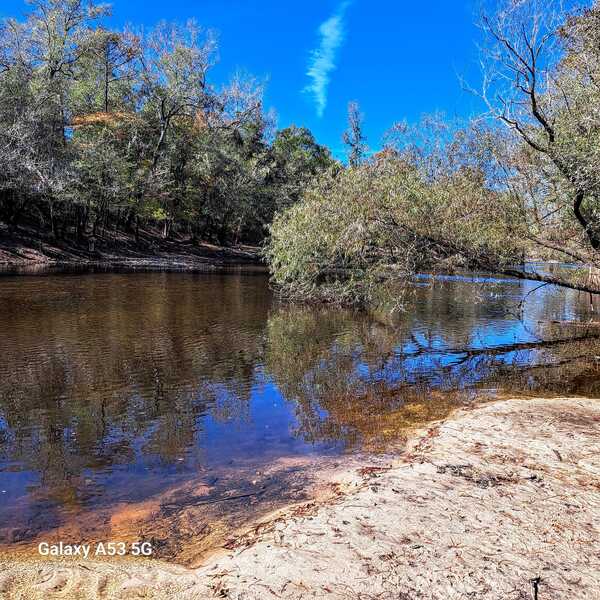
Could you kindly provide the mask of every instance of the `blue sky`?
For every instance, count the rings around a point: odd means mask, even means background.
[[[266,107],[276,109],[279,128],[293,124],[308,126],[320,142],[329,145],[337,156],[342,156],[341,135],[345,127],[347,103],[352,100],[358,101],[365,116],[365,128],[369,145],[377,150],[383,133],[396,121],[416,122],[423,113],[442,111],[452,117],[468,116],[481,109],[478,100],[460,88],[459,76],[464,76],[475,86],[479,79],[476,43],[479,33],[475,25],[478,0],[430,0],[426,3],[417,0],[311,0],[282,2],[275,0],[114,0],[112,22],[118,26],[128,23],[150,26],[161,19],[184,21],[192,16],[204,27],[218,31],[220,61],[214,72],[216,81],[226,80],[235,71],[247,72],[266,82]],[[26,7],[24,0],[0,0],[0,16],[18,16]]]

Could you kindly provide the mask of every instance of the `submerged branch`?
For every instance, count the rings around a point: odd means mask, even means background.
[[[526,280],[535,281],[584,292],[592,294],[600,294],[600,289],[598,286],[594,286],[582,283],[571,282],[557,277],[541,274],[534,272],[521,271],[517,269],[502,269],[504,268],[492,269],[487,268],[492,272],[509,276],[519,279]]]
[[[404,356],[412,357],[426,354],[431,355],[435,354],[449,356],[463,356],[466,358],[483,355],[499,355],[518,351],[552,347],[572,343],[587,341],[600,340],[600,333],[565,338],[560,338],[553,340],[540,340],[532,342],[522,342],[510,344],[505,344],[492,347],[478,348],[457,348],[445,350],[444,349],[424,348],[412,353],[406,353]]]

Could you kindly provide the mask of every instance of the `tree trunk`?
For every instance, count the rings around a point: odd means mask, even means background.
[[[600,236],[596,226],[588,221],[583,214],[581,210],[581,206],[585,197],[584,191],[578,191],[575,197],[573,207],[574,214],[577,220],[583,228],[593,249],[596,250],[600,249]]]
[[[58,239],[58,234],[55,217],[54,210],[53,201],[49,200],[49,208],[50,228],[51,234],[54,239]]]
[[[172,220],[170,219],[165,219],[163,223],[163,231],[162,235],[163,239],[168,239],[170,236],[172,224]]]

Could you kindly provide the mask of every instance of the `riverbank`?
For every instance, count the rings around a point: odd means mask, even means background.
[[[134,235],[121,232],[105,232],[103,239],[96,239],[93,244],[89,242],[57,241],[41,235],[35,229],[21,228],[18,234],[10,234],[0,223],[0,269],[20,272],[28,272],[55,266],[76,268],[97,267],[112,269],[176,270],[181,271],[206,270],[237,265],[262,266],[260,250],[257,246],[240,245],[233,247],[225,247],[202,242],[195,242],[183,237],[164,239],[155,231],[142,231],[137,242]]]
[[[263,599],[277,598],[386,599],[455,599],[481,598],[503,600],[597,598],[600,582],[600,401],[578,398],[501,400],[460,411],[416,435],[396,457],[374,456],[332,475],[331,486],[337,493],[280,511],[241,534],[202,568],[191,570],[158,561],[84,561],[53,563],[40,560],[13,562],[4,556],[0,580],[2,598],[202,598]]]

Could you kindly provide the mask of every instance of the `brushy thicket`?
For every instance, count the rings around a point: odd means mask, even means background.
[[[363,165],[338,173],[322,175],[306,193],[302,201],[277,216],[271,228],[271,237],[266,252],[272,270],[273,282],[286,297],[296,300],[326,301],[347,304],[371,303],[377,300],[388,284],[405,280],[419,270],[434,268],[442,260],[456,259],[463,264],[483,268],[489,265],[508,265],[520,259],[523,249],[511,203],[506,195],[489,190],[477,174],[467,169],[440,173],[429,180],[424,172],[399,153],[389,151],[382,153]]]

